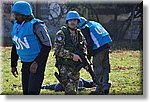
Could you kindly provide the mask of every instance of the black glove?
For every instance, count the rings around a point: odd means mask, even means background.
[[[18,77],[18,72],[16,67],[12,67],[11,71],[14,76],[17,77]]]

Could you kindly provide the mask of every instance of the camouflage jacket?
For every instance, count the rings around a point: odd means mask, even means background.
[[[68,63],[73,64],[69,62],[73,62],[74,63],[73,59],[72,61],[73,57],[73,54],[85,53],[86,51],[86,44],[85,39],[82,34],[80,30],[78,29],[75,30],[75,34],[72,34],[69,30],[69,29],[64,26],[56,33],[56,36],[54,46],[54,54],[56,57],[56,63],[62,63],[66,61],[66,63]],[[79,53],[76,53],[77,52]]]

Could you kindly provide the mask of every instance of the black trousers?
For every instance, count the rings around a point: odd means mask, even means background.
[[[103,90],[108,90],[110,87],[110,83],[108,83],[109,79],[110,68],[109,55],[109,49],[107,49],[109,48],[105,49],[102,51],[101,51],[95,55],[93,57],[93,68],[97,78],[98,84],[103,86]]]
[[[46,64],[46,61],[40,64],[38,64],[38,67],[36,73],[30,73],[30,64],[31,66],[32,62],[22,62],[22,80],[23,94],[26,95],[36,95],[40,94],[40,91],[41,87],[44,77],[45,68]]]

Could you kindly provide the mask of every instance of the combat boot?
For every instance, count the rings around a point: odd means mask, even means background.
[[[103,91],[104,95],[108,95],[109,94],[109,90],[111,86],[111,83],[106,83],[108,84],[103,85]]]
[[[103,95],[104,94],[103,91],[102,85],[96,85],[96,87],[95,91],[90,91],[92,92],[88,95]]]

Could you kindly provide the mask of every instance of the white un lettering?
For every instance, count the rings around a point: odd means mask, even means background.
[[[26,37],[23,38],[24,41],[20,41],[22,40],[16,36],[15,37],[14,35],[13,40],[16,44],[16,49],[22,49],[23,51],[24,47],[28,49],[29,48],[30,48],[29,44]]]
[[[98,34],[102,34],[103,33],[103,29],[97,28],[95,28],[95,30]]]

